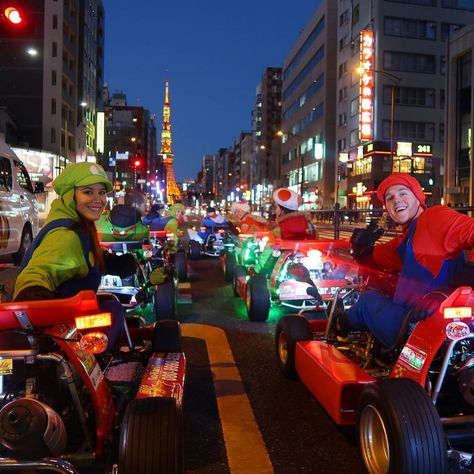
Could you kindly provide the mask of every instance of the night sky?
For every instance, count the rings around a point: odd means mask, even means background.
[[[200,168],[204,154],[212,154],[220,148],[229,147],[243,130],[251,130],[251,112],[257,87],[266,67],[281,67],[285,57],[319,4],[319,0],[189,0],[147,0],[143,1],[117,0],[103,0],[105,11],[105,79],[111,93],[119,89],[127,94],[128,105],[141,105],[157,117],[158,141],[160,145],[165,78],[170,80],[171,119],[175,173],[178,180],[195,177]]]

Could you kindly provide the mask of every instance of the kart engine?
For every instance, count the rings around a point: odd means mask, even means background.
[[[464,399],[469,405],[474,406],[474,356],[464,361],[462,366],[457,373],[457,382],[460,393]]]
[[[44,403],[32,398],[21,398],[12,401],[0,409],[0,443],[5,447],[11,450],[18,458],[29,459],[35,459],[50,456],[58,456],[65,448],[67,439],[65,426],[61,418],[54,410]]]

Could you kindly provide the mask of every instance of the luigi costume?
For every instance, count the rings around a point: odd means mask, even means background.
[[[94,260],[91,238],[80,225],[81,219],[77,211],[74,196],[75,188],[102,183],[108,192],[112,190],[112,184],[107,177],[102,167],[94,163],[82,162],[68,165],[64,170],[53,182],[53,188],[58,196],[53,202],[44,226],[36,237],[25,256],[14,289],[14,300],[41,300],[70,297],[82,290],[92,290],[97,292],[100,283],[101,275],[98,265]],[[136,263],[132,255],[117,256],[104,252],[104,264],[106,272],[124,277],[136,272]],[[118,301],[99,302],[101,309],[113,312],[113,326],[110,339],[116,341],[123,327],[123,309]]]

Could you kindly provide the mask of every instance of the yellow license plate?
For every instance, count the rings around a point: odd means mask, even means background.
[[[0,375],[8,375],[13,373],[13,359],[0,359]]]

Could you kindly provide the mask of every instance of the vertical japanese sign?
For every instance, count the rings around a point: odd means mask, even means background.
[[[359,89],[359,139],[362,141],[369,141],[373,140],[373,103],[374,81],[374,31],[362,30],[360,37],[360,63],[361,73]]]

